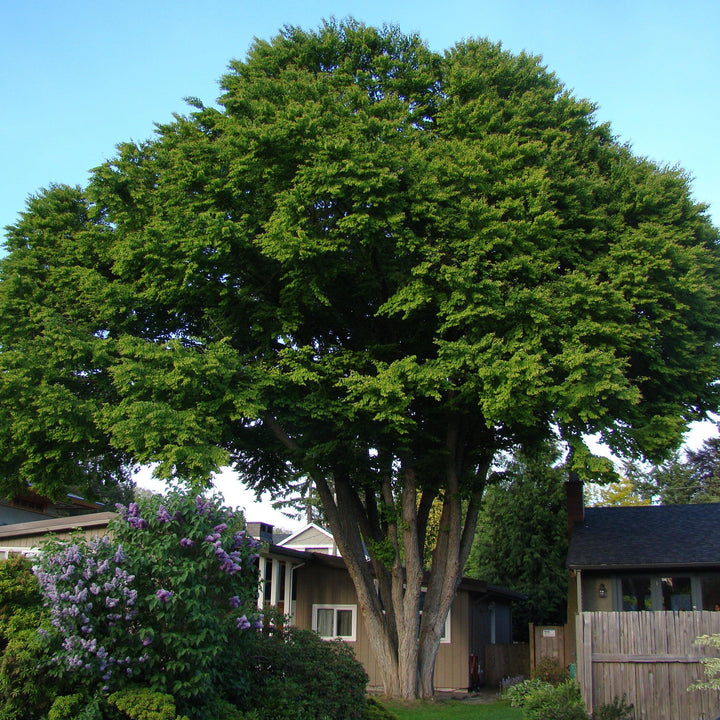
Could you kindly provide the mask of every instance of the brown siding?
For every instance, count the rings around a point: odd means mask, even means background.
[[[345,570],[326,566],[308,565],[296,569],[298,591],[295,622],[298,627],[312,628],[312,604],[357,604],[357,596],[349,576]],[[451,612],[451,644],[440,644],[435,671],[435,685],[437,689],[451,689],[468,688],[469,637],[468,633],[469,597],[467,592],[459,591]],[[362,617],[358,608],[356,642],[349,643],[368,674],[370,687],[382,687],[381,677]]]

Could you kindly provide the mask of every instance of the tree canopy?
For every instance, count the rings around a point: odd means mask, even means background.
[[[582,441],[583,433],[598,433],[617,453],[659,458],[679,442],[686,425],[718,407],[718,235],[681,172],[637,157],[595,119],[593,103],[576,98],[533,55],[516,56],[485,40],[465,40],[439,56],[415,36],[352,22],[324,24],[314,33],[289,26],[270,41],[259,40],[223,77],[219,109],[192,99],[193,111],[161,126],[148,142],[120,144],[115,157],[94,171],[87,189],[54,186],[38,194],[7,235],[8,256],[0,267],[0,484],[9,493],[29,482],[50,495],[86,477],[120,478],[131,463],[156,463],[157,475],[203,481],[218,467],[232,464],[252,486],[277,492],[304,477],[311,477],[358,591],[380,665],[390,667],[387,692],[414,695],[418,667],[427,694],[441,626],[469,551],[486,475],[498,453],[557,433],[572,446],[576,471],[598,469]],[[421,622],[417,618],[426,518],[436,497],[444,503]],[[371,548],[382,604],[364,562],[363,543]]]

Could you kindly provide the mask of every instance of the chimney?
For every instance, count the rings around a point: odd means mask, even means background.
[[[246,526],[249,535],[263,542],[267,542],[269,544],[273,544],[273,534],[274,526],[269,524],[260,522],[248,522]]]
[[[569,480],[565,483],[566,491],[568,526],[568,537],[570,538],[576,525],[581,524],[584,520],[583,482],[578,477],[576,473],[570,473]]]

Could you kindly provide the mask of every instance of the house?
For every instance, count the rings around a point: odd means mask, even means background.
[[[637,720],[673,720],[689,717],[707,720],[718,717],[720,702],[715,691],[688,691],[703,675],[702,660],[715,652],[696,643],[698,636],[720,634],[720,597],[720,503],[688,505],[583,508],[582,482],[567,482],[569,548],[567,562],[569,570],[567,660],[574,666],[588,713],[624,694],[635,709]]]
[[[275,544],[279,546],[309,552],[316,552],[336,556],[340,555],[338,548],[331,533],[318,525],[314,523],[310,523],[295,533],[283,538]]]
[[[115,512],[101,512],[62,517],[47,517],[41,520],[35,520],[0,526],[0,560],[6,559],[12,555],[21,555],[32,556],[36,554],[39,546],[51,532],[56,539],[70,539],[73,534],[79,532],[84,533],[86,537],[105,534],[109,521],[115,516]]]
[[[330,533],[317,525],[312,524],[275,544],[270,544],[261,555],[260,568],[262,591],[260,604],[274,606],[290,617],[295,626],[314,630],[327,639],[338,637],[353,645],[356,656],[368,672],[370,688],[381,687],[380,674],[359,609],[356,592],[349,574]],[[526,600],[524,595],[477,580],[464,578],[461,582],[446,622],[436,663],[434,683],[438,690],[466,689],[484,683],[485,677],[492,677],[494,668],[486,667],[486,648],[491,645],[506,645],[512,643],[512,603]],[[251,533],[255,525],[248,522],[248,528]]]
[[[0,497],[0,526],[11,524],[40,520],[45,517],[62,517],[95,512],[102,510],[103,506],[99,504],[89,502],[74,494],[68,494],[61,500],[54,502],[30,489],[23,493],[17,494],[12,497]]]
[[[713,610],[720,601],[720,503],[687,505],[583,508],[581,482],[568,482],[568,518],[570,538],[567,562],[572,578],[569,595],[568,617],[584,611],[616,611]]]
[[[315,630],[326,639],[340,638],[351,645],[369,675],[369,687],[381,687],[380,673],[372,652],[352,581],[330,533],[318,526],[312,524],[274,544],[273,527],[265,523],[247,523],[248,533],[266,542],[259,559],[260,586],[258,604],[260,608],[270,605],[291,618],[292,625]],[[477,580],[465,578],[460,584],[446,623],[437,659],[434,682],[437,689],[466,689],[482,684],[486,676],[499,681],[498,668],[487,667],[486,648],[495,645],[506,645],[512,642],[512,603],[525,600],[521,594]],[[76,517],[52,518],[0,527],[0,560],[14,553],[33,555],[46,535],[52,532],[59,538],[67,538],[79,531],[90,537],[103,534],[115,513],[95,513]]]

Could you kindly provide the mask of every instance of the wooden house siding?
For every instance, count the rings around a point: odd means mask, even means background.
[[[296,568],[298,587],[303,589],[298,593],[295,605],[295,625],[304,628],[312,628],[312,605],[353,605],[357,607],[356,615],[357,629],[355,642],[348,642],[353,648],[357,658],[363,665],[369,677],[369,686],[375,688],[382,686],[380,671],[370,644],[369,635],[359,609],[355,589],[346,570],[319,564],[309,564]],[[470,613],[469,593],[459,590],[452,607],[450,619],[450,643],[441,643],[437,657],[434,684],[437,689],[464,689],[468,687],[469,638],[467,629]]]

